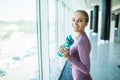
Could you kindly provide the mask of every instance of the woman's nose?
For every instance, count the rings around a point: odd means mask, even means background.
[[[75,26],[78,25],[77,21],[75,21],[74,24]]]

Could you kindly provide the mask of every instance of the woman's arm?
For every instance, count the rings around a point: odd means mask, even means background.
[[[79,70],[85,74],[89,74],[90,68],[90,60],[89,56],[90,50],[90,45],[88,41],[86,43],[86,40],[83,40],[79,43],[78,43],[77,47],[78,45],[78,52],[80,60],[80,61],[75,58],[75,57],[71,55],[68,60],[72,65],[73,66],[77,68]]]

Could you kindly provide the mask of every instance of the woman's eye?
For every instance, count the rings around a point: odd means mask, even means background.
[[[72,19],[72,21],[75,21],[75,19]]]
[[[79,20],[79,22],[82,22],[84,20]]]

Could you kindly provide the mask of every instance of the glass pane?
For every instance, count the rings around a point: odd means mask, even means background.
[[[56,17],[55,10],[55,0],[49,0],[49,50],[50,54],[49,52],[50,57],[49,55],[50,59],[50,80],[52,80],[53,76],[54,78],[55,73],[57,70],[57,66],[56,63],[57,65],[56,51],[56,42],[55,44],[56,39],[55,28],[56,30],[55,23],[55,15]]]
[[[65,6],[62,5],[64,4],[60,1],[58,1],[58,10],[59,8],[58,13],[58,37],[59,35],[58,40],[58,46],[59,46],[64,43],[65,38],[63,38],[65,34],[65,26],[66,28],[65,23],[65,19],[64,21],[65,17],[64,10]],[[65,59],[62,57],[63,58],[59,57],[58,60],[58,64],[59,62],[58,66],[60,70],[62,70],[65,62]],[[62,16],[61,17],[61,15],[62,15]]]
[[[37,43],[36,23],[36,0],[0,0],[0,37],[0,80],[34,80],[38,80],[38,60]]]

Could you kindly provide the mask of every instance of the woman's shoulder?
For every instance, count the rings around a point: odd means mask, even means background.
[[[90,41],[86,33],[83,33],[78,39],[78,44],[90,44]]]
[[[85,32],[80,35],[82,36],[79,36],[78,40],[79,42],[83,42],[87,40],[88,38]]]

